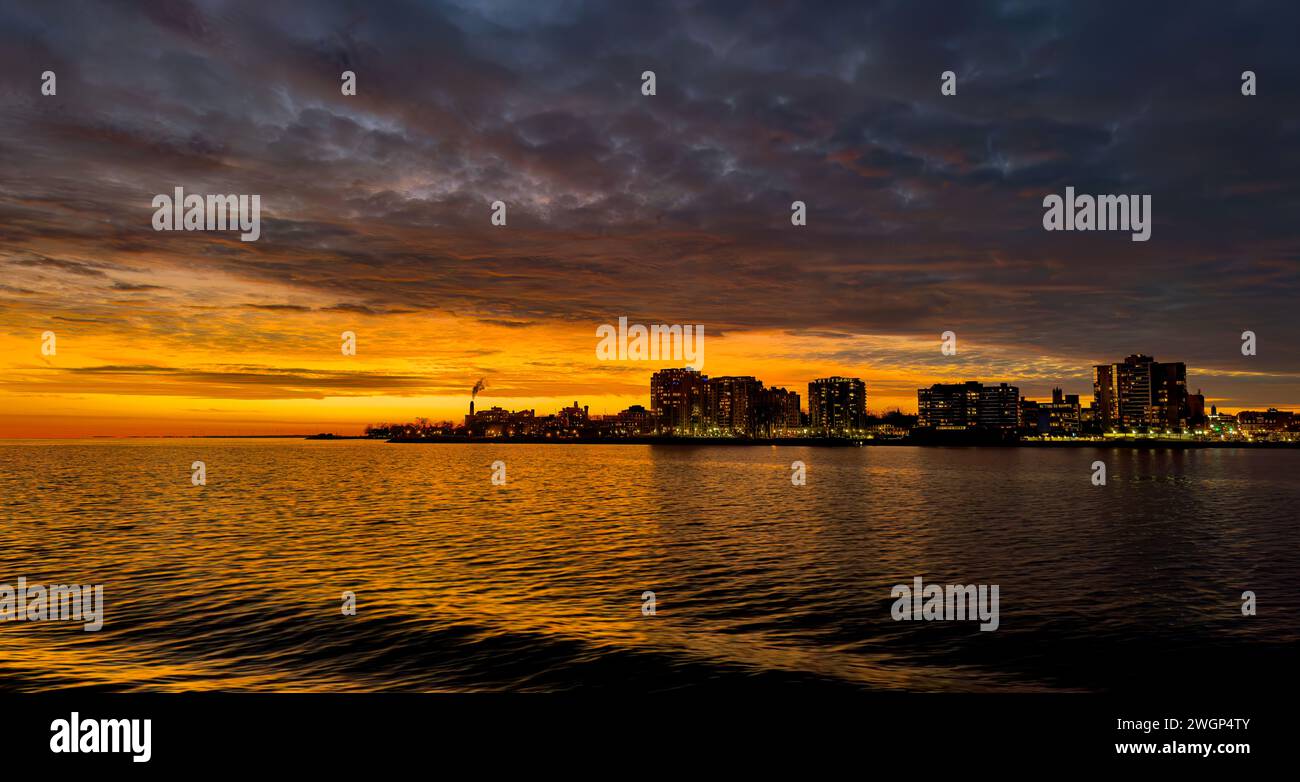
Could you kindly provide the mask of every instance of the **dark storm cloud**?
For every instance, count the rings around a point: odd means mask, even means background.
[[[104,274],[85,259],[104,247],[125,254],[159,254],[245,278],[291,285],[328,307],[363,313],[446,309],[501,324],[610,319],[612,313],[665,322],[704,322],[712,329],[785,328],[811,333],[935,334],[947,329],[1036,351],[1114,359],[1138,349],[1209,366],[1232,367],[1241,329],[1271,335],[1251,370],[1280,372],[1296,367],[1297,211],[1300,200],[1300,60],[1294,42],[1300,11],[1292,4],[1141,3],[545,3],[493,2],[138,3],[7,3],[0,12],[0,234],[21,256],[8,263],[79,275]],[[229,236],[152,233],[149,200],[179,184],[191,192],[262,193],[264,238],[246,246]],[[1090,193],[1150,193],[1154,202],[1153,239],[1133,244],[1126,235],[1043,232],[1041,198],[1068,185]],[[38,74],[47,67],[59,73],[58,98],[38,96]],[[1249,67],[1259,74],[1259,96],[1241,97],[1238,74]],[[509,228],[490,228],[488,203],[509,203]],[[807,228],[788,223],[793,199],[809,204]],[[357,72],[358,96],[339,95],[339,72]],[[939,73],[957,72],[958,96],[940,96]],[[51,245],[70,249],[70,257],[34,260],[30,253]],[[640,73],[656,71],[658,95],[641,96]]]
[[[104,365],[65,369],[43,369],[49,376],[38,379],[38,387],[47,392],[75,390],[79,392],[175,395],[179,388],[210,397],[259,399],[322,398],[326,395],[371,394],[377,391],[398,396],[451,392],[460,388],[435,377],[372,372],[250,366],[227,366],[204,369],[167,367],[152,365]],[[9,381],[0,381],[0,386],[10,385]],[[88,380],[96,382],[94,386],[87,385]]]
[[[165,290],[162,286],[147,284],[136,284],[119,281],[115,281],[111,287],[112,290],[123,292],[144,292],[158,290]]]

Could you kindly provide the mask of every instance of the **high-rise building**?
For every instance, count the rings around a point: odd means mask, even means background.
[[[935,384],[928,388],[918,389],[918,426],[922,428],[931,428],[943,430],[964,429],[975,429],[979,424],[979,406],[982,384],[976,381],[970,381],[965,383],[951,384]]]
[[[1123,364],[1115,365],[1116,390],[1120,423],[1125,426],[1147,426],[1156,415],[1153,409],[1154,359],[1150,356],[1135,354],[1126,358]]]
[[[1205,397],[1199,388],[1197,394],[1188,394],[1188,415],[1189,425],[1196,428],[1203,428],[1207,422],[1207,418],[1205,410]]]
[[[767,437],[794,435],[801,427],[800,395],[784,388],[769,388],[762,392],[762,401],[758,421],[759,434]]]
[[[1186,366],[1183,362],[1161,363],[1146,355],[1136,354],[1126,357],[1123,363],[1094,366],[1094,396],[1098,413],[1098,422],[1105,430],[1117,427],[1140,428],[1176,428],[1186,425],[1190,416],[1186,386]]]
[[[858,378],[848,378],[835,376],[811,381],[808,386],[809,423],[814,432],[824,434],[842,434],[863,429],[866,423],[866,392],[864,382]]]
[[[986,386],[977,380],[953,384],[936,384],[927,389],[918,389],[918,427],[940,430],[969,430],[982,429],[994,431],[1013,432],[1019,427],[1021,419],[1019,388],[1005,383]]]
[[[704,415],[707,432],[725,435],[751,437],[757,434],[762,403],[762,383],[751,376],[721,376],[708,379],[704,387]]]
[[[1019,389],[1004,382],[996,386],[985,386],[981,388],[978,400],[978,423],[981,428],[1013,432],[1019,427]]]
[[[1186,366],[1184,362],[1166,363],[1153,363],[1152,372],[1152,403],[1156,409],[1151,422],[1155,426],[1172,429],[1186,425],[1190,416],[1188,395],[1186,385]]]
[[[652,376],[650,387],[651,413],[659,432],[670,434],[693,434],[703,427],[705,397],[704,390],[708,377],[695,370],[688,368],[673,368],[656,371]]]
[[[799,394],[782,388],[764,388],[761,381],[751,376],[729,376],[709,377],[689,368],[657,370],[651,377],[651,399],[649,418],[655,433],[683,436],[702,435],[752,437],[786,436],[797,432],[802,426]]]
[[[1104,429],[1117,425],[1119,421],[1119,408],[1118,397],[1115,380],[1115,365],[1107,364],[1094,366],[1094,400],[1093,405],[1095,422]]]

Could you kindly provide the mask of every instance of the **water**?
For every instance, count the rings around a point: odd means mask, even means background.
[[[535,445],[404,445],[365,441],[229,440],[0,442],[0,582],[104,584],[104,629],[89,634],[76,622],[0,622],[0,689],[345,691],[624,690],[767,686],[968,691],[1127,690],[1231,679],[1232,687],[1262,686],[1291,665],[1300,640],[1300,557],[1297,553],[1300,451],[1070,449],[846,448]],[[919,575],[932,583],[999,584],[1000,628],[984,633],[973,622],[896,622],[890,616],[890,587]],[[1100,458],[1109,464],[1109,485],[1093,487],[1091,463]],[[792,487],[790,462],[808,464],[808,485]],[[1258,594],[1258,616],[1241,616],[1241,592]],[[508,485],[492,486],[490,464],[506,461]],[[191,486],[191,462],[206,462],[207,486]],[[655,591],[658,615],[642,616],[641,594]],[[341,615],[343,591],[357,594],[357,616]]]

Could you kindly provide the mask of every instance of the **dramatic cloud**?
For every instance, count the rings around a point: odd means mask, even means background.
[[[508,371],[516,396],[564,398],[609,378],[587,361],[595,326],[626,314],[636,322],[704,323],[727,369],[798,387],[812,370],[860,375],[904,407],[917,378],[989,377],[1087,393],[1089,365],[1141,351],[1190,364],[1190,383],[1229,407],[1300,402],[1300,340],[1292,310],[1300,285],[1300,59],[1293,41],[1300,10],[1287,4],[871,3],[200,2],[5,4],[0,13],[0,315],[13,393],[40,393],[50,380],[31,369],[36,335],[53,323],[73,323],[102,349],[80,357],[88,368],[117,360],[111,345],[128,343],[179,371],[150,374],[138,391],[287,388],[315,399],[358,390],[401,395],[419,361],[438,362],[450,389],[480,368],[561,363],[554,376]],[[1150,242],[1132,242],[1126,233],[1049,233],[1041,229],[1042,198],[1069,185],[1084,193],[1150,193],[1155,219]],[[154,233],[150,199],[179,185],[190,192],[261,194],[262,239],[244,244],[235,233]],[[274,373],[324,351],[359,321],[366,365],[358,376],[305,373],[286,386]],[[219,380],[198,369],[243,358],[268,381]],[[936,347],[942,330],[960,334],[962,363],[946,363]],[[1260,334],[1259,356],[1244,359],[1237,348],[1245,328]],[[807,202],[808,226],[790,226],[790,203]],[[508,203],[508,227],[488,223],[494,200]],[[57,72],[58,96],[40,95],[41,71]],[[1256,71],[1259,95],[1241,96],[1240,73]],[[341,71],[357,73],[357,96],[340,95]],[[940,95],[940,73],[957,73],[958,95]],[[656,72],[658,95],[641,95],[642,71]],[[628,399],[647,371],[607,393]],[[445,330],[422,333],[419,317]]]

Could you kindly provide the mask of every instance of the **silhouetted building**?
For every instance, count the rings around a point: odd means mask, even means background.
[[[662,369],[652,374],[650,389],[651,405],[650,410],[659,432],[670,434],[693,434],[703,426],[704,390],[708,378],[696,370],[685,368]]]
[[[1065,395],[1060,388],[1053,388],[1051,402],[1038,402],[1021,398],[1021,430],[1029,434],[1044,436],[1073,436],[1081,433],[1084,421],[1083,411],[1078,395]]]
[[[763,388],[762,383],[751,376],[721,376],[707,379],[704,390],[704,414],[707,432],[711,434],[752,437],[756,435],[758,428]]]
[[[1177,428],[1185,425],[1189,418],[1188,402],[1186,388],[1186,366],[1183,362],[1161,363],[1144,354],[1133,354],[1118,364],[1098,365],[1094,367],[1094,396],[1098,412],[1098,422],[1105,430],[1117,427],[1138,428]]]
[[[1189,426],[1195,429],[1203,429],[1206,425],[1208,421],[1205,410],[1205,398],[1202,392],[1198,389],[1197,394],[1188,394],[1188,414]]]
[[[1013,432],[1019,427],[1019,388],[1001,382],[998,386],[984,386],[980,392],[978,404],[978,423],[981,428]]]
[[[572,406],[561,409],[556,416],[559,426],[564,429],[577,430],[582,428],[590,422],[590,418],[587,406],[580,406],[576,400]]]
[[[1021,429],[1026,432],[1032,434],[1036,434],[1041,433],[1042,427],[1039,419],[1040,409],[1040,403],[1034,400],[1030,400],[1022,397],[1020,401],[1020,413]]]
[[[1116,396],[1118,408],[1119,421],[1121,425],[1134,427],[1148,425],[1156,416],[1153,408],[1153,379],[1154,358],[1144,355],[1131,355],[1121,364],[1115,365]]]
[[[982,385],[975,380],[964,383],[954,384],[935,384],[928,388],[918,389],[918,426],[922,428],[931,428],[944,430],[955,429],[975,429],[979,424],[979,404]]]
[[[466,428],[470,435],[480,437],[508,437],[533,434],[537,428],[534,410],[508,411],[496,405],[486,410],[480,410],[467,417]]]
[[[977,429],[1013,433],[1018,429],[1021,418],[1019,388],[1005,383],[987,386],[977,381],[954,384],[936,384],[927,389],[918,389],[918,427],[939,430],[973,430]]]
[[[1152,362],[1152,402],[1154,407],[1152,425],[1170,429],[1176,429],[1186,426],[1190,417],[1186,384],[1186,365],[1182,362],[1166,363]]]
[[[1093,406],[1095,423],[1104,430],[1119,425],[1119,403],[1116,382],[1116,364],[1094,366],[1094,397]]]
[[[655,429],[655,420],[653,414],[642,405],[633,405],[618,413],[614,418],[613,424],[610,428],[611,433],[618,436],[628,436],[645,435],[653,433]]]
[[[838,377],[821,378],[810,382],[808,388],[809,426],[818,434],[843,433],[860,430],[865,426],[866,414],[866,392],[862,379]]]
[[[707,436],[768,437],[797,434],[802,424],[799,394],[783,388],[765,388],[761,381],[751,376],[721,376],[711,378],[689,368],[656,371],[651,377],[651,402],[649,415],[656,433],[684,436]]]
[[[775,437],[797,434],[802,422],[800,395],[784,388],[769,388],[762,391],[762,402],[758,418],[758,428],[760,436]]]
[[[1269,408],[1265,411],[1254,411],[1242,410],[1237,413],[1236,418],[1239,430],[1244,433],[1255,434],[1286,431],[1294,427],[1296,423],[1295,413],[1288,411],[1281,411],[1275,408]]]

